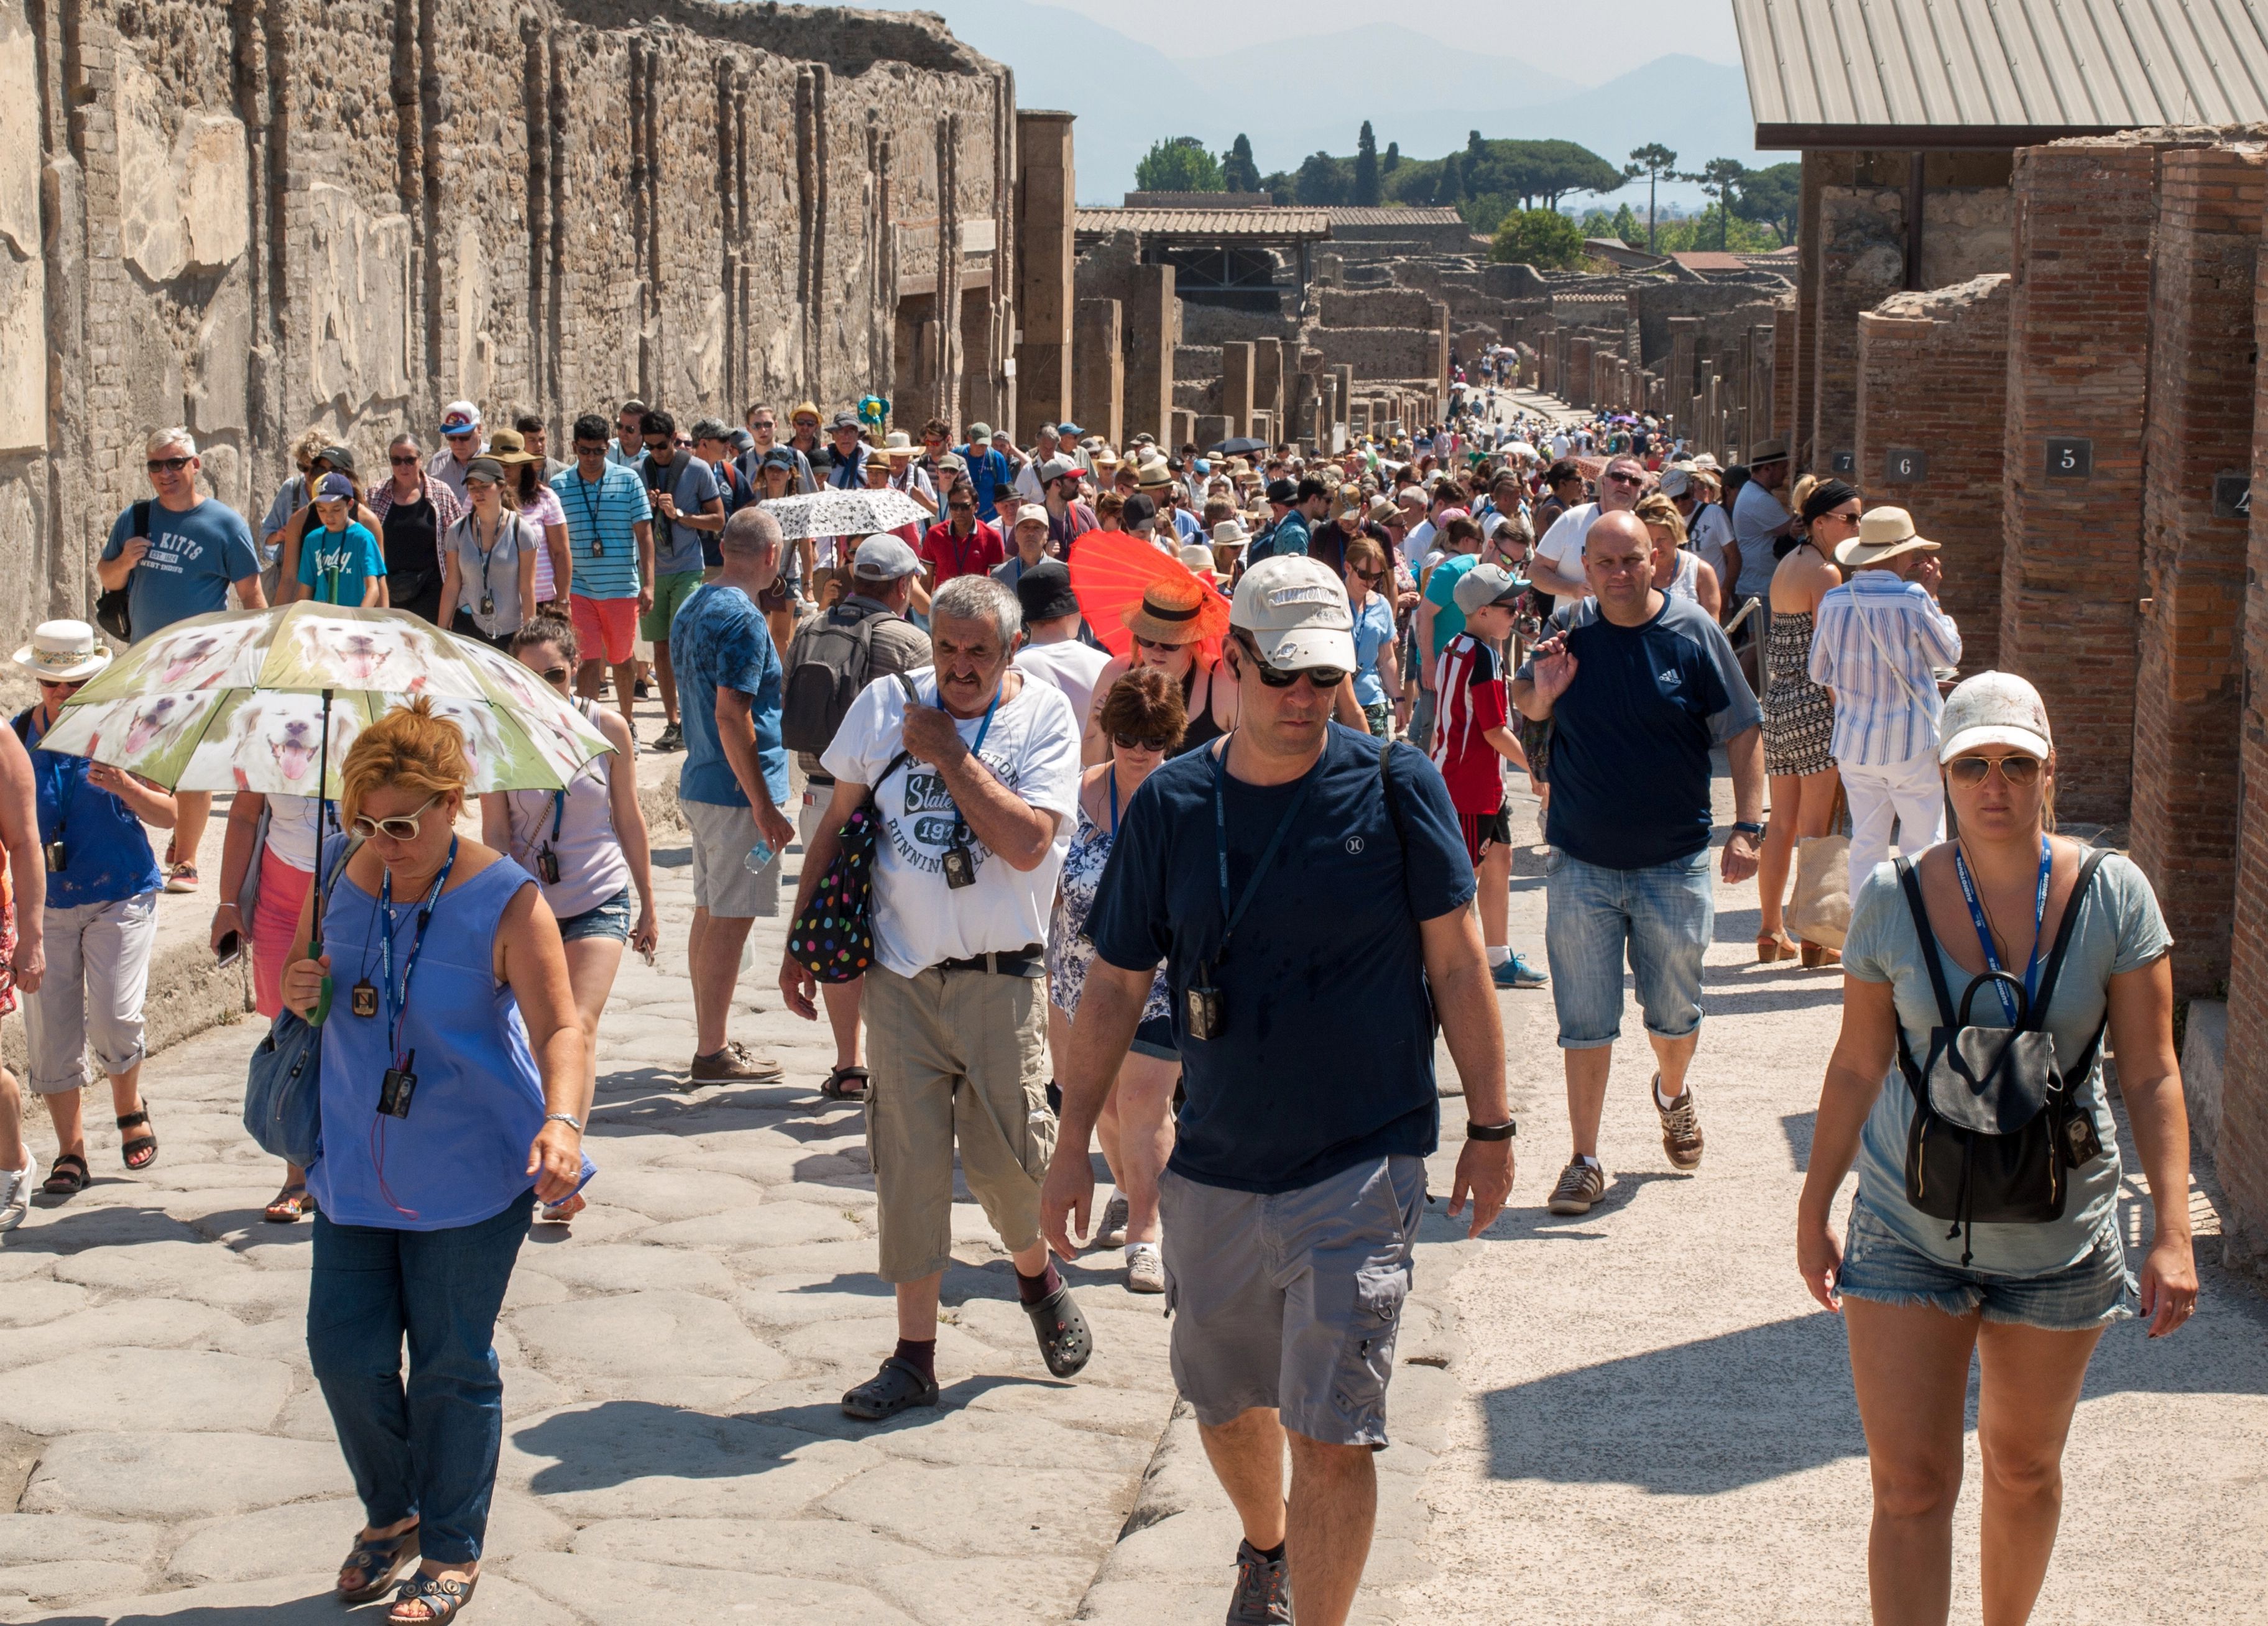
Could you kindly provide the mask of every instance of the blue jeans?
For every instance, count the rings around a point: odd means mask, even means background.
[[[381,1528],[417,1514],[423,1556],[453,1566],[475,1562],[481,1554],[500,1450],[503,1390],[492,1339],[495,1323],[532,1212],[533,1195],[523,1195],[494,1218],[451,1230],[416,1232],[338,1225],[317,1216],[306,1326],[311,1361],[370,1526]],[[410,1365],[406,1391],[400,1373],[405,1334]]]
[[[1658,866],[1623,871],[1589,865],[1555,847],[1549,868],[1546,945],[1561,1048],[1605,1048],[1618,1039],[1623,1004],[1623,967],[1626,953],[1647,1032],[1667,1040],[1683,1039],[1697,1031],[1703,1014],[1699,1001],[1702,960],[1714,931],[1712,850],[1705,846],[1690,857]]]

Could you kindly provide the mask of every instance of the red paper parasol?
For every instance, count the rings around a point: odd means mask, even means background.
[[[1204,635],[1200,645],[1207,665],[1219,659],[1220,640],[1228,629],[1230,604],[1226,599],[1180,563],[1142,538],[1127,533],[1096,530],[1080,534],[1072,543],[1069,566],[1073,589],[1088,625],[1114,656],[1129,659],[1132,651],[1131,635],[1123,620],[1126,612],[1138,606],[1147,588],[1161,580],[1195,585],[1202,596],[1198,624]]]

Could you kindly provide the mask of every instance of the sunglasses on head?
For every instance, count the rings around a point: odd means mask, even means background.
[[[2043,765],[2040,760],[2022,754],[1993,758],[1972,756],[1957,757],[1946,766],[1949,780],[1968,788],[1981,785],[1996,767],[2003,778],[2011,787],[2026,788],[2038,782]]]
[[[365,840],[373,839],[381,834],[396,842],[405,842],[416,839],[419,834],[421,818],[442,798],[436,793],[411,814],[374,819],[359,814],[350,821],[350,828]]]
[[[179,473],[187,467],[192,460],[187,457],[174,456],[166,458],[149,459],[146,463],[146,470],[151,473]]]
[[[1236,640],[1250,657],[1263,686],[1273,689],[1287,688],[1304,679],[1317,691],[1328,693],[1336,690],[1351,674],[1347,670],[1335,667],[1309,667],[1286,671],[1271,666],[1249,639],[1240,636]]]
[[[1115,747],[1123,750],[1162,754],[1174,743],[1167,738],[1130,735],[1114,732],[1111,738]]]

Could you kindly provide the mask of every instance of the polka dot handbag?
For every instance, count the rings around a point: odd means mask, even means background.
[[[846,819],[839,833],[839,848],[807,902],[792,922],[788,940],[789,953],[821,983],[842,983],[859,978],[871,968],[875,956],[872,923],[873,862],[880,833],[880,817],[872,796]],[[876,789],[909,760],[902,751],[875,780]]]

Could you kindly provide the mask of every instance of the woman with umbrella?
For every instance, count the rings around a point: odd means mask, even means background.
[[[1124,631],[1113,642],[1131,639],[1127,653],[1115,656],[1097,679],[1094,693],[1106,695],[1130,670],[1150,666],[1162,671],[1180,692],[1186,723],[1172,754],[1180,755],[1201,747],[1233,729],[1238,713],[1236,678],[1219,659],[1220,640],[1227,629],[1228,601],[1175,562],[1167,562],[1145,542],[1137,543],[1167,566],[1156,574],[1135,602],[1120,608],[1111,619]],[[1110,745],[1098,706],[1090,713],[1082,746],[1082,762],[1094,767],[1110,761]],[[1079,552],[1089,565],[1105,545],[1099,535],[1083,540]],[[1095,624],[1099,607],[1089,603],[1093,591],[1083,587],[1079,593],[1091,625]],[[1074,570],[1075,584],[1088,571]]]
[[[462,732],[423,697],[364,728],[343,762],[341,813],[363,843],[348,859],[319,922],[311,896],[284,977],[284,1003],[304,1017],[315,1012],[328,979],[351,980],[321,1026],[321,1112],[328,1133],[307,1177],[318,1202],[307,1315],[309,1356],[368,1519],[338,1572],[341,1601],[369,1601],[422,1556],[420,1567],[401,1582],[391,1617],[398,1622],[452,1620],[476,1587],[504,1413],[492,1329],[535,1203],[563,1203],[591,1174],[580,1145],[590,1096],[584,1042],[558,927],[534,879],[501,853],[457,836],[453,828],[473,776]],[[405,1335],[412,1355],[406,1387],[399,1371]],[[328,953],[307,957],[318,925]]]

